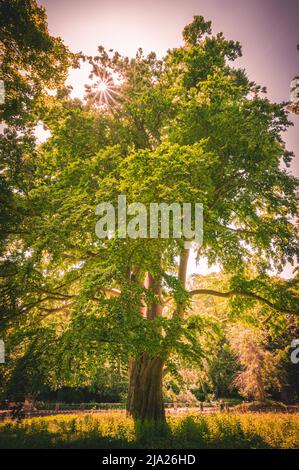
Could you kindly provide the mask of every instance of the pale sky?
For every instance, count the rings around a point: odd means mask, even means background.
[[[238,61],[238,65],[245,68],[250,78],[268,89],[268,97],[275,101],[290,101],[290,82],[295,75],[299,75],[299,53],[295,47],[299,42],[299,0],[41,0],[37,2],[46,7],[50,34],[60,36],[73,52],[81,51],[91,55],[96,54],[99,45],[114,49],[125,55],[133,56],[139,46],[146,52],[154,51],[161,56],[170,48],[181,45],[181,33],[184,26],[192,21],[193,15],[202,15],[207,20],[211,20],[214,34],[222,30],[227,39],[239,40],[243,49],[243,57]],[[299,116],[291,116],[295,126],[290,128],[285,137],[288,149],[295,152],[296,158],[292,166],[292,173],[299,176]],[[69,83],[74,87],[73,96],[83,97],[84,84],[88,82],[88,71],[85,66],[82,70],[70,72]],[[188,272],[207,272],[206,266],[195,268],[195,263],[192,258]]]

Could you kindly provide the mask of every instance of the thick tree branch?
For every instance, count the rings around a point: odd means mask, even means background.
[[[28,311],[46,301],[60,301],[65,300],[61,297],[58,297],[49,296],[42,298],[35,301],[29,304],[26,304],[21,307],[20,312],[23,313]]]
[[[180,257],[178,273],[178,279],[180,282],[183,288],[185,289],[186,285],[187,271],[189,255],[189,249],[183,249],[181,252]],[[177,310],[175,314],[175,315],[178,314],[182,319],[184,315],[184,305],[180,305]]]
[[[63,311],[72,306],[73,304],[73,302],[72,302],[63,305],[59,307],[47,308],[41,307],[38,309],[46,313],[43,317],[47,316],[53,313],[57,313],[58,312]]]
[[[67,294],[56,291],[58,290],[52,291],[39,287],[36,287],[35,290],[36,290],[43,293],[51,295],[56,296],[62,297],[62,299],[65,298],[74,298],[75,296],[76,295]]]
[[[161,289],[161,283],[160,279],[156,279],[152,276],[150,272],[147,272],[146,279],[145,277],[144,287],[147,289],[152,289],[152,290],[155,295],[159,300],[158,302],[154,302],[151,306],[146,305],[143,307],[141,307],[141,312],[148,320],[152,320],[157,317],[162,315],[163,309],[162,303],[161,301],[160,303],[162,294]]]
[[[103,292],[108,298],[111,297],[119,297],[121,293],[121,291],[117,289],[113,288],[107,289],[106,287],[104,290],[103,288]]]
[[[189,292],[189,296],[200,295],[208,295],[221,297],[226,298],[230,298],[237,295],[245,297],[252,298],[266,304],[267,305],[272,308],[283,313],[294,314],[299,314],[299,311],[292,310],[279,307],[279,306],[272,302],[259,295],[252,292],[239,290],[233,290],[226,292],[221,292],[211,289],[196,289]]]
[[[220,224],[219,222],[217,225],[222,228],[233,232],[236,233],[250,235],[255,235],[258,233],[255,231],[247,229],[235,228]]]

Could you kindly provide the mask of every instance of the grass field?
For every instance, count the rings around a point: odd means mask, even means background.
[[[115,412],[111,412],[103,415],[59,415],[48,417],[26,419],[18,423],[7,420],[0,424],[0,448],[137,448],[264,448],[299,448],[299,414],[265,413],[228,414],[222,413],[207,415],[201,415],[167,416],[167,427],[161,425],[154,429],[149,425],[134,424],[133,420]]]

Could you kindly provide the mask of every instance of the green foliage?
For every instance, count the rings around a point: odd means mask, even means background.
[[[7,123],[12,123],[16,126],[20,126],[32,119],[32,114],[34,107],[45,92],[45,89],[53,89],[63,85],[67,75],[68,68],[77,64],[78,56],[71,54],[60,38],[55,38],[49,34],[44,8],[38,5],[35,0],[13,0],[9,1],[1,0],[0,5],[0,33],[1,55],[1,76],[5,84],[5,103],[1,107],[1,120]]]
[[[166,361],[180,358],[202,365],[208,347],[218,335],[218,344],[225,340],[217,319],[207,315],[200,318],[191,312],[191,294],[178,276],[178,258],[182,253],[182,239],[116,238],[109,240],[97,240],[94,230],[96,222],[95,207],[103,201],[116,205],[118,194],[126,194],[128,202],[201,202],[204,206],[204,242],[197,255],[218,264],[227,277],[213,285],[233,291],[233,303],[228,315],[245,315],[266,299],[267,308],[286,311],[292,315],[298,311],[298,293],[295,280],[287,283],[266,275],[271,267],[280,270],[298,254],[297,234],[292,220],[297,214],[296,191],[299,183],[286,170],[292,156],[285,148],[280,134],[290,125],[284,104],[271,103],[260,87],[248,80],[245,71],[233,68],[231,62],[242,54],[239,43],[224,39],[222,33],[212,36],[210,23],[197,16],[184,30],[184,46],[171,50],[159,61],[154,53],[145,56],[140,48],[132,59],[99,47],[99,56],[83,58],[92,66],[91,75],[100,78],[106,75],[119,78],[116,92],[108,103],[101,102],[96,89],[87,86],[87,101],[71,100],[62,85],[68,66],[76,64],[77,56],[70,54],[59,39],[50,37],[47,31],[44,11],[33,2],[14,1],[5,14],[25,13],[18,28],[13,22],[3,30],[7,59],[3,69],[13,78],[4,111],[8,124],[12,118],[28,124],[38,116],[51,132],[46,143],[37,146],[31,133],[24,135],[9,129],[2,139],[3,165],[7,174],[0,186],[13,218],[3,229],[4,252],[0,290],[6,303],[1,321],[8,342],[16,330],[22,332],[20,348],[24,358],[37,358],[31,351],[50,330],[55,342],[50,361],[56,359],[55,372],[42,355],[41,360],[48,372],[47,378],[56,388],[71,384],[88,386],[96,381],[101,369],[113,367],[145,352],[160,356]],[[150,320],[140,313],[141,305],[150,309],[163,309],[163,314]],[[20,357],[11,348],[8,360],[17,367]],[[60,88],[56,96],[46,96],[45,88]],[[146,272],[152,276],[154,286],[144,287]],[[26,21],[32,26],[32,34],[25,32]],[[10,50],[11,37],[16,51],[15,57]],[[38,325],[34,338],[30,336],[33,325]],[[184,320],[176,313],[185,309]],[[169,295],[172,299],[165,308],[164,302]],[[2,220],[8,211],[4,206]],[[23,77],[20,67],[28,72]]]
[[[231,347],[239,359],[242,369],[236,376],[234,380],[234,384],[240,391],[241,395],[247,398],[249,397],[261,402],[265,402],[267,395],[266,391],[270,388],[280,388],[282,379],[281,374],[281,370],[279,370],[279,357],[269,351],[265,348],[266,339],[262,331],[256,328],[247,328],[239,324],[237,324],[230,328],[229,334]]]

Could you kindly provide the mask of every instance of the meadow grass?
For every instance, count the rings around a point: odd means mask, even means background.
[[[17,422],[7,420],[0,423],[0,448],[96,448],[101,449],[124,448],[172,448],[176,449],[193,448],[299,448],[299,415],[284,413],[231,413],[218,413],[209,415],[187,414],[180,416],[168,415],[167,420],[167,426],[161,424],[154,427],[150,424],[135,423],[132,419],[115,411],[103,414],[60,415],[27,419]]]

